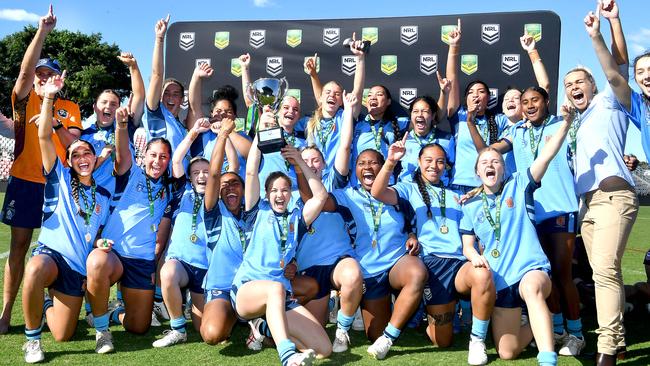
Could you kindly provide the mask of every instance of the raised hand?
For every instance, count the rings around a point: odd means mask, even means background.
[[[166,18],[158,20],[154,28],[157,38],[164,39],[165,35],[168,25],[170,19],[170,15],[168,14]]]
[[[520,37],[520,43],[523,49],[529,53],[535,50],[536,42],[533,37],[526,32],[523,36]]]
[[[128,122],[129,114],[129,108],[125,107],[120,107],[116,110],[115,114],[115,118],[118,123],[124,123]]]
[[[247,53],[239,56],[239,62],[242,69],[249,69],[250,63],[251,58],[249,53]]]
[[[461,30],[461,21],[459,17],[457,21],[457,25],[456,29],[451,31],[448,36],[449,42],[449,46],[458,46],[460,43],[462,31]]]
[[[352,108],[357,102],[357,98],[355,94],[353,93],[347,93],[344,89],[343,93],[343,97],[344,109]]]
[[[396,163],[405,155],[406,151],[405,143],[408,137],[408,133],[405,133],[401,140],[394,143],[389,147],[388,152],[387,160],[392,161],[390,162]]]
[[[277,122],[273,113],[269,111],[265,111],[260,117],[260,118],[259,122],[262,129],[267,129],[272,128],[277,126]]]
[[[353,32],[352,38],[352,42],[350,46],[351,53],[357,56],[362,56],[366,53],[362,51],[363,45],[363,40],[357,40],[356,37],[356,32]]]
[[[569,122],[570,123],[574,120],[576,113],[576,109],[574,106],[567,104],[563,104],[561,107],[561,113],[564,120]]]
[[[609,20],[618,18],[619,16],[619,9],[615,1],[613,0],[602,0],[599,4],[600,14],[602,15]]]
[[[310,57],[306,59],[304,63],[304,68],[309,72],[307,73],[311,76],[315,76],[317,73],[316,63],[317,61],[317,53],[315,53],[313,57]]]
[[[450,80],[446,78],[442,78],[442,77],[439,71],[437,71],[436,74],[441,92],[445,94],[449,93],[451,89],[451,82]]]
[[[62,74],[53,76],[49,78],[46,83],[42,88],[43,92],[46,97],[54,97],[64,86],[64,82],[66,75],[66,70],[64,70]]]
[[[199,78],[210,78],[213,74],[214,70],[213,69],[209,64],[205,63],[201,63],[196,67],[195,72]]]
[[[123,52],[118,56],[117,56],[120,61],[130,68],[137,66],[137,61],[131,52]]]
[[[290,145],[285,145],[281,150],[281,154],[283,158],[287,160],[290,164],[294,166],[298,164],[298,160],[302,159],[299,149],[298,151],[294,146]]]
[[[197,134],[201,134],[209,130],[211,125],[210,120],[204,117],[202,118],[197,119],[193,127],[192,128]]]
[[[473,118],[475,117],[479,109],[480,105],[478,98],[473,98],[468,101],[467,106],[467,114]]]
[[[40,18],[39,23],[39,29],[43,31],[47,34],[48,34],[55,28],[57,19],[53,12],[53,8],[52,4],[50,4],[48,14]]]
[[[600,2],[597,6],[596,13],[590,11],[584,19],[585,28],[590,37],[596,37],[600,32],[600,11],[601,7]]]
[[[235,127],[235,123],[233,119],[227,117],[223,119],[222,119],[219,132],[219,136],[223,135],[227,136],[234,131]]]

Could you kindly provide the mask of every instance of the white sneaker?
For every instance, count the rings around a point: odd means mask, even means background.
[[[154,327],[159,327],[162,325],[160,321],[158,319],[155,311],[152,311],[151,320],[151,326]]]
[[[26,363],[36,363],[40,362],[44,360],[44,353],[41,348],[40,340],[29,340],[23,345],[22,349],[24,352],[24,359]]]
[[[381,360],[385,358],[389,350],[392,345],[392,341],[387,337],[385,335],[381,335],[367,350],[368,354],[372,357],[376,359]]]
[[[564,338],[562,344],[561,348],[559,349],[558,354],[564,356],[578,356],[584,348],[586,344],[585,340],[570,334]]]
[[[187,338],[187,333],[183,332],[180,332],[176,330],[165,330],[163,333],[164,337],[153,342],[152,345],[154,348],[158,348],[167,347],[176,344],[185,342]]]
[[[337,322],[337,318],[339,307],[339,298],[336,291],[332,291],[329,301],[332,306],[329,310],[329,323],[334,324],[338,323]]]
[[[348,332],[342,329],[338,328],[336,330],[335,336],[332,347],[332,352],[338,353],[347,351],[350,343],[350,340]]]
[[[468,353],[468,365],[486,365],[488,360],[486,352],[486,347],[484,341],[479,339],[470,339]]]
[[[96,345],[95,352],[99,354],[103,354],[108,353],[114,351],[112,335],[109,329],[105,331],[100,331],[96,332]]]
[[[169,314],[164,303],[165,302],[154,302],[153,308],[153,312],[159,317],[165,320],[170,320]]]
[[[300,353],[296,353],[290,357],[287,361],[287,366],[311,366],[316,356],[314,350],[308,349]]]
[[[262,350],[263,346],[263,342],[265,338],[265,335],[261,334],[258,329],[259,324],[264,321],[262,318],[257,318],[248,322],[251,329],[248,337],[246,340],[246,344],[247,348],[254,351],[258,351]]]
[[[364,331],[365,329],[363,319],[360,308],[358,308],[356,313],[355,314],[354,320],[352,324],[352,329],[356,331]]]

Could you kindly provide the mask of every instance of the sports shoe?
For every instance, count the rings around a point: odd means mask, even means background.
[[[151,326],[154,327],[159,327],[162,325],[160,321],[158,319],[155,311],[152,311],[151,320]]]
[[[563,344],[564,344],[565,339],[570,335],[565,331],[564,330],[562,334],[555,333],[555,332],[553,333],[554,345]]]
[[[350,340],[348,332],[342,329],[338,328],[336,330],[335,336],[332,347],[332,352],[338,353],[347,351],[350,343]]]
[[[266,336],[259,332],[259,326],[263,320],[262,318],[257,318],[248,322],[251,329],[248,337],[246,340],[246,344],[247,348],[254,351],[258,351],[262,350],[263,346],[263,342]]]
[[[564,337],[561,347],[558,352],[559,355],[566,356],[578,356],[584,348],[586,343],[584,339],[579,338],[571,334],[567,335],[569,336]]]
[[[392,345],[392,340],[385,336],[386,335],[381,335],[367,350],[368,354],[372,357],[376,359],[381,360],[385,358],[389,350]]]
[[[93,312],[89,312],[87,313],[86,314],[85,319],[87,323],[90,328],[94,328],[94,317],[92,313]]]
[[[484,341],[480,339],[470,339],[468,353],[468,365],[486,365],[488,360],[486,352],[486,347]]]
[[[165,302],[154,302],[153,308],[153,312],[157,315],[157,317],[161,318],[165,320],[170,320],[169,314],[164,303]]]
[[[176,344],[185,342],[187,338],[187,333],[183,332],[180,332],[176,330],[165,330],[163,333],[163,338],[157,340],[152,343],[153,348],[158,348],[167,347]]]
[[[316,356],[314,351],[310,349],[305,350],[304,352],[296,353],[290,357],[287,361],[287,366],[311,366]]]
[[[358,308],[356,313],[355,314],[354,320],[352,324],[352,329],[356,331],[364,331],[365,329],[363,319],[360,308]]]
[[[40,362],[44,360],[44,353],[41,348],[41,344],[39,339],[34,340],[29,340],[23,345],[22,349],[24,352],[24,358],[26,363],[36,363]]]
[[[109,329],[105,331],[100,331],[96,332],[96,345],[95,352],[99,354],[103,354],[108,353],[114,351],[112,335]]]

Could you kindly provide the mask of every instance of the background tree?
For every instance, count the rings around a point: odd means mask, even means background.
[[[102,37],[100,33],[88,35],[77,32],[55,29],[46,38],[41,57],[51,57],[57,59],[61,64],[62,68],[67,70],[66,86],[64,90],[64,97],[79,104],[83,119],[93,114],[93,104],[95,99],[102,90],[110,88],[115,90],[123,97],[128,96],[130,89],[130,79],[128,69],[117,57],[120,53],[120,47],[102,42]],[[11,34],[0,40],[0,97],[0,111],[6,115],[11,117],[11,92],[20,70],[20,65],[26,49],[36,33],[36,27],[27,25],[22,31]]]

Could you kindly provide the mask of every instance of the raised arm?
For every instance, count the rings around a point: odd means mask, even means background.
[[[398,204],[398,195],[394,188],[388,187],[389,181],[395,167],[401,158],[405,155],[406,151],[405,144],[409,134],[405,134],[402,140],[395,142],[389,147],[387,159],[376,177],[371,189],[371,194],[374,198],[387,204],[393,206]]]
[[[294,147],[289,145],[282,148],[282,156],[293,165],[296,167],[296,171],[301,171],[309,185],[309,189],[312,193],[312,197],[305,201],[302,213],[306,224],[309,225],[316,219],[322,210],[325,203],[328,198],[328,194],[320,179],[315,174],[306,164],[303,160],[299,151]]]
[[[43,100],[38,121],[38,135],[44,172],[49,173],[55,164],[57,157],[55,146],[52,140],[53,122],[53,105],[56,94],[64,87],[65,74],[65,70],[62,75],[57,75],[49,78],[43,88]]]
[[[206,118],[201,118],[196,120],[195,124],[174,151],[172,158],[172,174],[174,178],[179,178],[185,175],[184,160],[192,144],[198,136],[210,129],[210,121]]]
[[[130,142],[128,132],[128,111],[126,107],[121,107],[116,110],[116,121],[117,123],[115,131],[115,141],[116,149],[114,170],[118,176],[125,174],[131,167],[133,163],[133,157],[130,150]]]
[[[438,70],[436,74],[438,80],[438,84],[440,89],[440,94],[438,100],[437,99],[438,111],[436,112],[435,121],[440,122],[448,118],[447,112],[448,113],[447,107],[449,99],[449,95],[451,88],[452,82],[447,78],[443,78]]]
[[[206,79],[211,77],[213,73],[212,67],[206,63],[200,63],[194,70],[189,86],[188,92],[189,110],[188,117],[186,120],[186,124],[192,124],[192,127],[196,122],[195,121],[205,116],[204,115],[202,107],[202,79]]]
[[[40,18],[39,22],[39,26],[34,37],[28,47],[23,57],[21,64],[20,71],[13,90],[18,100],[24,99],[29,93],[31,91],[35,76],[35,67],[41,53],[44,41],[47,36],[56,26],[57,18],[54,14],[52,5],[50,5],[48,14]]]
[[[343,122],[341,130],[339,146],[335,158],[334,166],[335,166],[337,172],[343,176],[347,176],[349,173],[350,158],[353,138],[353,126],[354,122],[353,111],[353,106],[357,104],[358,101],[355,94],[348,94],[344,92],[343,99],[344,105]]]
[[[612,38],[611,50],[615,60],[618,65],[624,65],[629,63],[629,58],[625,39],[619,15],[619,8],[614,0],[606,0],[601,2],[600,10],[600,14],[604,16],[609,21]]]
[[[132,95],[129,104],[130,115],[132,116],[134,127],[139,127],[144,110],[145,88],[143,79],[135,57],[130,53],[121,53],[118,57],[129,69],[131,80]]]
[[[310,79],[314,96],[316,102],[320,107],[320,99],[322,92],[322,84],[318,75],[316,65],[318,57],[316,52],[313,57],[308,58],[305,60],[304,67],[308,72]]]
[[[235,125],[232,119],[227,118],[222,120],[214,149],[211,155],[209,173],[204,198],[204,202],[205,210],[208,211],[212,210],[218,202],[220,191],[220,186],[221,172],[224,159],[225,147],[228,140],[228,136],[234,129]]]
[[[245,210],[249,210],[260,200],[260,192],[259,169],[261,157],[261,151],[257,148],[258,140],[256,135],[252,143],[250,151],[247,158],[246,168],[245,189]],[[260,123],[269,118],[274,120],[274,115],[270,112],[266,112],[260,116]]]
[[[231,172],[238,173],[240,169],[240,165],[239,158],[237,151],[229,138],[226,143],[226,148],[225,153],[228,164],[228,171]]]
[[[152,72],[150,78],[149,86],[146,99],[147,107],[151,110],[157,110],[160,102],[163,84],[164,70],[164,59],[163,52],[165,36],[170,17],[169,13],[166,18],[158,21],[155,26],[155,40],[152,59]]]
[[[350,50],[356,57],[356,67],[353,85],[353,89],[352,93],[356,98],[356,102],[352,104],[352,116],[354,119],[358,118],[361,108],[361,102],[363,98],[363,91],[365,80],[365,52],[362,51],[363,44],[363,40],[355,40],[357,34],[353,32],[353,42],[350,46]]]
[[[244,101],[247,108],[251,106],[253,103],[247,91],[250,83],[251,85],[250,70],[250,63],[251,59],[250,55],[247,53],[239,56],[239,61],[241,68],[241,73],[242,93],[244,96]]]
[[[467,119],[467,125],[470,135],[475,146],[478,152],[488,146],[483,139],[475,123],[476,112],[478,108],[478,104],[471,100],[468,102]],[[489,146],[496,149],[502,154],[512,150],[512,146],[503,139],[502,139]]]
[[[550,89],[550,81],[546,69],[544,65],[537,49],[536,48],[536,43],[533,37],[526,32],[520,39],[521,46],[528,53],[538,85],[539,86],[544,89],[548,92]]]
[[[560,127],[556,132],[546,143],[544,147],[539,154],[539,155],[531,165],[530,170],[531,175],[535,182],[540,182],[546,171],[550,162],[557,153],[562,145],[571,124],[574,119],[576,111],[574,107],[570,107],[566,105],[562,105],[561,110],[564,119],[561,123]]]
[[[460,89],[458,72],[460,51],[461,29],[461,21],[459,17],[457,21],[457,28],[449,33],[449,49],[447,58],[446,73],[447,78],[451,81],[451,86],[449,94],[449,98],[447,108],[448,108],[447,115],[450,116],[454,114],[458,109],[460,105]]]

